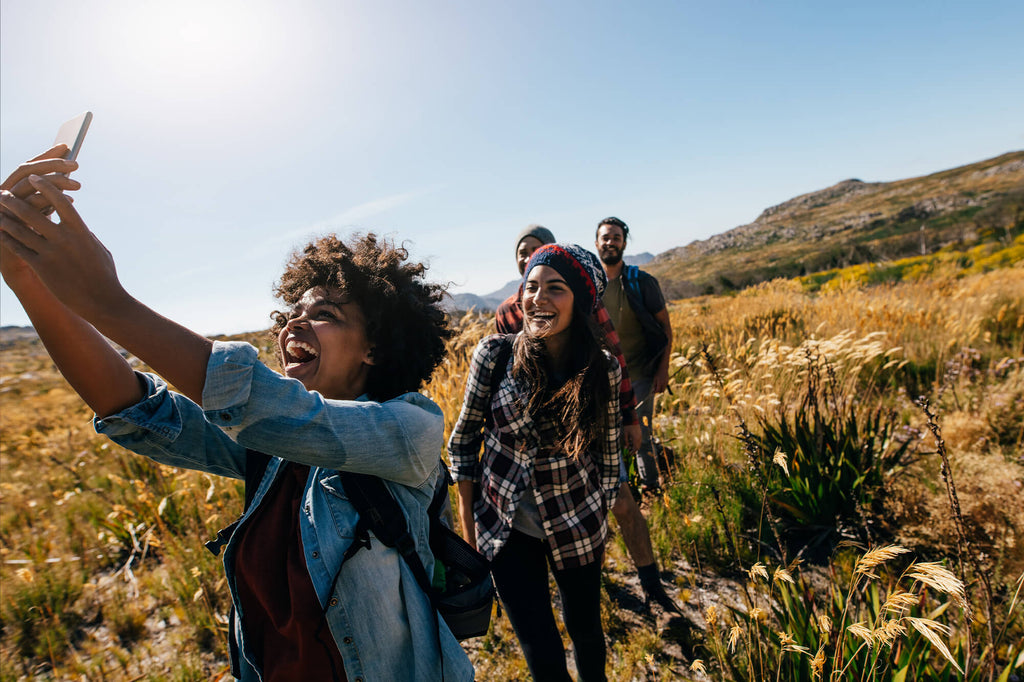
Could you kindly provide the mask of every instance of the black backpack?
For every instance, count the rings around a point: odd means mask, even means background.
[[[453,483],[446,465],[442,460],[443,473],[428,510],[430,522],[429,543],[435,558],[434,580],[432,585],[417,553],[402,510],[391,493],[378,477],[350,472],[339,472],[349,500],[361,515],[356,528],[356,540],[345,555],[345,560],[362,548],[370,548],[368,531],[372,531],[380,542],[399,551],[439,614],[457,639],[461,640],[486,635],[496,594],[487,559],[442,521],[442,512],[448,499],[448,487]],[[507,363],[512,354],[514,333],[504,337],[491,375],[489,384],[492,396],[507,373]],[[493,419],[488,409],[488,420]]]
[[[460,640],[485,635],[488,629],[495,592],[488,561],[441,520],[451,480],[446,466],[441,462],[444,470],[428,509],[429,519],[429,542],[435,558],[434,581],[428,580],[426,571],[418,555],[402,509],[381,479],[371,475],[338,471],[347,496],[360,515],[356,528],[356,539],[345,555],[346,560],[358,550],[370,547],[368,532],[372,531],[380,542],[399,551],[438,613],[442,616],[455,637]],[[247,454],[244,509],[248,509],[269,463],[270,456],[250,450]],[[237,526],[237,521],[218,533],[217,539],[206,543],[207,548],[217,556]]]
[[[341,471],[342,484],[350,501],[360,514],[356,529],[356,539],[345,555],[346,560],[362,548],[370,548],[369,531],[383,544],[397,549],[412,571],[417,581],[456,638],[462,640],[487,634],[495,592],[488,561],[441,520],[448,497],[448,488],[451,482],[447,468],[442,461],[443,474],[429,507],[429,543],[435,559],[434,580],[430,581],[418,554],[405,517],[397,501],[379,477]]]

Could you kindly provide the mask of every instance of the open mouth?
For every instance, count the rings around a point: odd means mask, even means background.
[[[550,312],[533,312],[528,315],[529,322],[535,327],[543,329],[552,326],[557,314]]]
[[[286,343],[285,350],[285,356],[286,364],[302,364],[310,362],[318,358],[319,354],[317,350],[307,343],[295,339],[291,339]]]

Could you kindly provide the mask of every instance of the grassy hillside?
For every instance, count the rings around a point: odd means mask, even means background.
[[[876,183],[848,180],[819,191],[797,197],[765,211],[753,222],[700,242],[661,253],[647,268],[658,277],[671,298],[732,291],[778,277],[795,277],[856,264],[882,262],[935,253],[945,248],[963,251],[981,245],[1008,246],[1024,229],[1024,151],[1016,151],[988,160],[918,178]]]
[[[1017,266],[967,273],[956,263],[938,263],[923,277],[867,286],[853,271],[839,271],[815,288],[794,280],[761,284],[731,296],[704,296],[671,303],[674,333],[671,390],[656,401],[655,432],[659,439],[664,492],[644,500],[665,580],[685,616],[677,619],[643,612],[629,562],[617,537],[608,549],[601,610],[609,643],[608,679],[659,680],[965,679],[981,681],[1024,672],[1021,590],[1024,566],[1024,268]],[[225,680],[227,595],[220,563],[201,546],[241,510],[241,483],[148,463],[93,434],[88,411],[60,378],[37,342],[19,340],[3,348],[0,371],[0,680],[37,679],[130,680]],[[471,349],[492,323],[487,316],[466,316],[447,359],[425,391],[443,408],[449,430],[458,414]],[[488,635],[467,644],[481,680],[526,680],[526,668],[504,615]],[[267,339],[250,335],[266,357]]]

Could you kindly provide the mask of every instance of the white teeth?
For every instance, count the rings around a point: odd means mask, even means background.
[[[289,340],[286,346],[286,352],[293,357],[298,357],[300,352],[303,355],[308,355],[314,358],[318,357],[318,352],[310,345],[302,341],[295,340]]]

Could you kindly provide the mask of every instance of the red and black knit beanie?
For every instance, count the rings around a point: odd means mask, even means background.
[[[606,286],[607,279],[601,263],[593,253],[576,244],[549,244],[540,247],[532,255],[524,271],[523,280],[524,285],[531,270],[538,265],[546,265],[556,270],[566,281],[574,296],[575,302],[586,313],[592,313]]]

